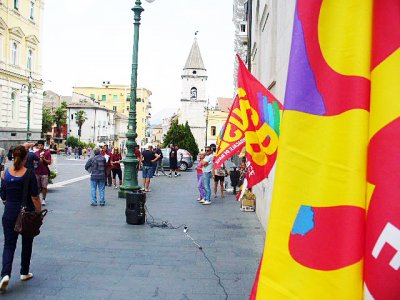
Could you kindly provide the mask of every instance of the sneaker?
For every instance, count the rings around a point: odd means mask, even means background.
[[[168,177],[172,177],[172,175],[170,174],[168,174]]]
[[[97,206],[97,203],[92,203],[89,205],[93,206]]]
[[[206,200],[204,199],[199,200],[201,201],[197,201],[202,204],[206,202]]]
[[[10,278],[8,275],[6,275],[1,279],[0,284],[0,291],[2,292],[6,292]]]
[[[118,189],[119,188],[115,185],[114,184],[114,189]]]
[[[199,197],[198,196],[197,201],[200,201],[201,199],[201,197]]]
[[[203,201],[205,202],[201,204],[203,205],[210,205],[211,203],[211,201]]]
[[[175,173],[174,177],[178,177],[177,173],[176,175]]]
[[[25,275],[20,275],[20,279],[21,281],[25,281],[29,280],[33,278],[33,274],[31,273],[29,273]]]
[[[100,203],[100,206],[105,206],[105,203]]]
[[[45,200],[42,200],[41,204],[42,206],[46,206],[47,204]]]

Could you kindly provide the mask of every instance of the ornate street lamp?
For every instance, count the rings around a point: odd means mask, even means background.
[[[31,137],[30,128],[30,109],[31,99],[36,92],[37,88],[35,84],[33,84],[33,82],[32,73],[30,72],[28,79],[28,84],[22,84],[21,89],[21,94],[25,89],[27,92],[27,135],[26,140],[29,141],[30,141],[30,135]]]
[[[130,106],[128,124],[127,141],[126,146],[128,151],[126,157],[123,161],[124,165],[124,182],[119,193],[119,198],[125,198],[128,191],[137,191],[141,189],[138,183],[138,178],[137,169],[138,161],[135,155],[135,148],[137,145],[136,141],[137,135],[136,103],[137,95],[136,91],[137,87],[138,52],[139,35],[139,31],[141,16],[141,14],[144,10],[141,5],[143,3],[139,0],[135,0],[135,5],[132,9],[134,13],[134,36],[133,49],[132,62],[131,85],[131,89]],[[155,0],[145,0],[150,3]]]

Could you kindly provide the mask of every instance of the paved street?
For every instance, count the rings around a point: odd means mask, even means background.
[[[204,254],[181,229],[170,229],[152,228],[148,225],[134,226],[125,223],[125,200],[117,198],[117,190],[106,187],[106,207],[90,207],[90,196],[89,179],[85,179],[56,188],[52,188],[48,196],[48,213],[41,234],[35,239],[31,269],[35,276],[30,282],[19,282],[20,244],[17,250],[9,289],[5,298],[12,299],[186,299],[248,299],[263,247],[265,235],[255,213],[242,213],[231,192],[225,199],[218,198],[209,206],[203,206],[197,203],[196,175],[194,170],[176,178],[160,177],[152,180],[151,188],[152,192],[147,194],[147,206],[150,213],[158,221],[169,221],[174,227],[185,223],[189,229],[188,234],[203,248]],[[55,183],[87,175],[83,167],[84,160],[68,160],[63,157],[58,157],[57,162],[58,177]]]

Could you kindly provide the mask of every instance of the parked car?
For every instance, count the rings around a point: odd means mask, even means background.
[[[185,171],[188,169],[192,168],[193,164],[193,159],[191,155],[187,150],[183,149],[178,149],[178,167],[179,165],[181,171]],[[169,148],[163,148],[165,149],[160,149],[162,150],[163,158],[162,162],[164,169],[169,169]]]

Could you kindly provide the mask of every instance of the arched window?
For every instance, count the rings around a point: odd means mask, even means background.
[[[14,120],[16,111],[16,93],[14,90],[11,94],[11,117],[12,121]]]
[[[191,93],[190,98],[192,100],[197,100],[197,88],[193,87],[191,89],[190,95]]]
[[[16,42],[13,42],[11,48],[11,64],[12,64],[16,65],[17,63],[17,56],[18,46]]]
[[[32,49],[28,49],[27,56],[27,68],[28,70],[32,70],[32,59],[33,53]]]

